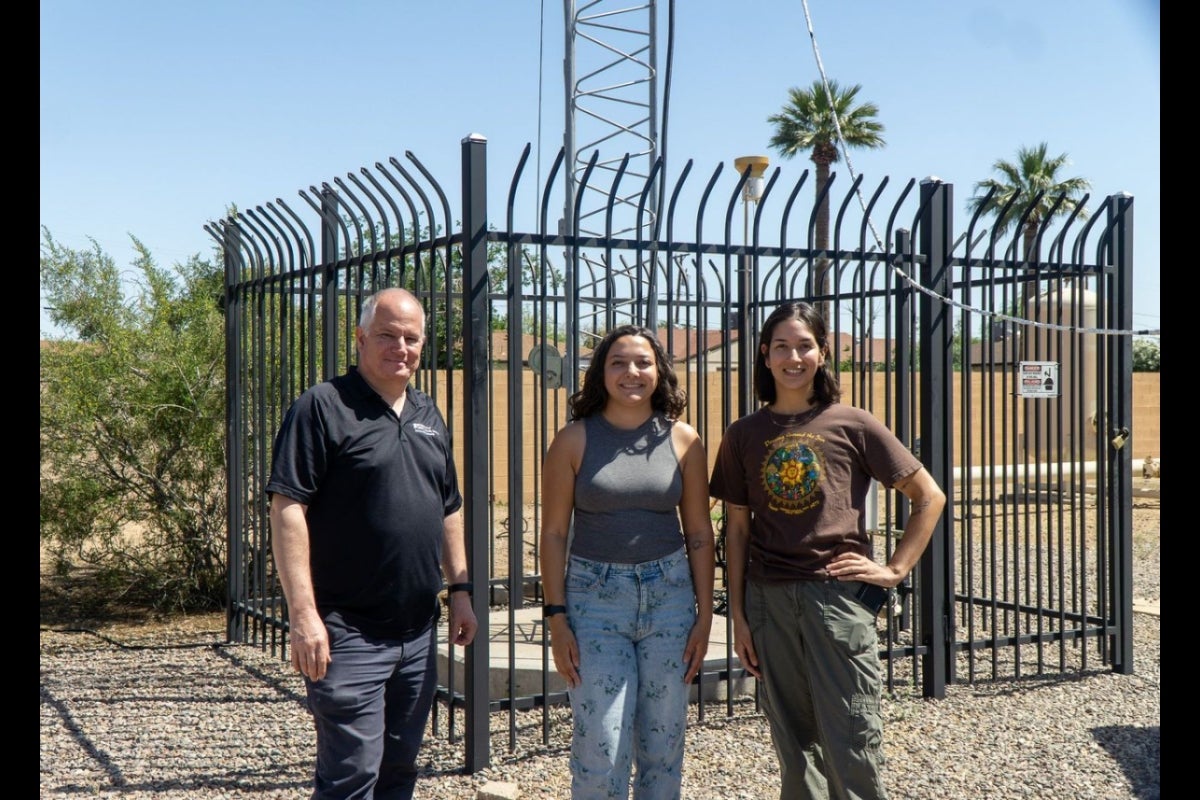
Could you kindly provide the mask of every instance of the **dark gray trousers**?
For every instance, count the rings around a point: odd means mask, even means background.
[[[313,800],[411,800],[417,775],[417,755],[422,742],[436,687],[436,654],[433,625],[406,641],[370,637],[350,626],[335,612],[324,618],[330,639],[331,663],[325,678],[315,682],[306,680],[309,706],[316,724],[317,752]]]

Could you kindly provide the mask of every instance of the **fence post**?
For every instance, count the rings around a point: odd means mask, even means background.
[[[1110,396],[1105,404],[1111,411],[1113,421],[1105,439],[1111,491],[1109,510],[1109,528],[1118,538],[1113,543],[1113,599],[1117,637],[1113,650],[1113,669],[1120,674],[1132,674],[1134,669],[1132,595],[1132,447],[1127,444],[1128,432],[1133,426],[1132,379],[1132,336],[1117,335],[1113,346],[1109,348],[1108,383]],[[1107,306],[1105,327],[1123,331],[1132,331],[1132,291],[1134,218],[1133,197],[1126,192],[1109,197],[1108,210],[1108,254],[1114,269],[1114,301]],[[1111,440],[1123,435],[1125,446],[1113,445]]]
[[[337,271],[335,266],[339,259],[337,228],[330,220],[337,218],[337,205],[331,189],[324,189],[321,193],[321,223],[320,230],[322,275],[321,296],[322,322],[321,337],[323,344],[322,380],[330,380],[338,374],[338,357],[339,307],[337,299]],[[345,313],[352,313],[348,307]]]
[[[489,540],[488,422],[491,417],[488,402],[490,371],[488,356],[490,329],[488,307],[486,172],[486,138],[479,134],[470,134],[462,140],[463,322],[464,404],[467,410],[464,426],[463,486],[467,556],[470,576],[475,585],[471,601],[480,626],[473,644],[465,652],[466,752],[466,772],[472,773],[489,766],[489,571],[488,562]]]
[[[953,520],[954,492],[952,465],[953,434],[946,421],[953,419],[952,376],[953,323],[950,304],[944,300],[952,295],[952,271],[950,260],[952,248],[953,187],[933,177],[921,181],[921,215],[919,236],[922,258],[918,282],[930,292],[920,292],[918,300],[919,317],[923,340],[919,349],[920,385],[920,457],[925,467],[946,493],[948,502],[919,565],[921,593],[921,628],[927,652],[922,677],[924,697],[942,699],[945,695],[946,684],[954,678],[954,654],[952,644],[954,620]]]
[[[234,471],[241,479],[244,469],[245,450],[243,446],[241,389],[242,371],[240,344],[242,340],[243,271],[239,254],[240,232],[232,214],[223,228],[224,237],[222,241],[225,281],[224,299],[225,369],[225,395],[226,417],[225,433],[227,472]],[[243,566],[246,548],[242,534],[245,520],[244,502],[246,491],[244,480],[227,480],[226,492],[227,508],[227,576],[226,635],[229,641],[246,642],[245,615],[236,611],[244,608],[248,593]]]

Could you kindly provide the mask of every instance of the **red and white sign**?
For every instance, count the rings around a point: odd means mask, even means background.
[[[1060,393],[1059,388],[1059,363],[1047,361],[1024,361],[1019,363],[1017,381],[1018,395],[1024,397],[1058,397]]]

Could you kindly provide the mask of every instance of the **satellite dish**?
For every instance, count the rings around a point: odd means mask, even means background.
[[[556,389],[562,386],[562,369],[563,359],[557,349],[545,343],[533,346],[527,358],[530,369],[536,374],[541,375],[545,388]]]

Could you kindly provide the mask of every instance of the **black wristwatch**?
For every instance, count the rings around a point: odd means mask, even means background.
[[[543,606],[543,617],[548,618],[558,614],[563,614],[567,613],[567,608],[565,605],[547,604]]]

